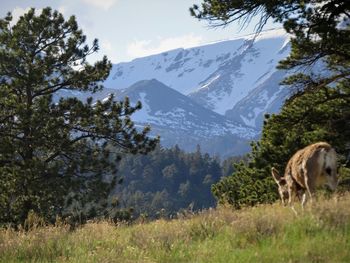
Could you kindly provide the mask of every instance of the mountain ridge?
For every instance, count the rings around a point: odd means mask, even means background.
[[[251,35],[186,49],[177,49],[150,56],[135,59],[130,62],[114,64],[110,75],[104,84],[107,88],[121,90],[125,89],[140,80],[156,79],[171,88],[189,97],[205,107],[229,118],[255,128],[261,126],[265,107],[261,107],[250,113],[240,112],[241,116],[232,118],[232,110],[254,90],[264,83],[272,82],[274,86],[284,78],[285,74],[281,74],[277,80],[274,73],[280,71],[275,68],[279,61],[287,56],[290,50],[289,37],[282,29],[263,31],[258,35]],[[280,100],[285,100],[285,94],[281,95]]]
[[[109,76],[103,83],[106,89],[103,94],[114,93],[117,99],[129,96],[131,103],[142,102],[143,108],[131,117],[137,125],[152,125],[152,135],[160,134],[163,146],[172,146],[177,144],[185,150],[190,151],[195,150],[198,143],[208,153],[221,155],[244,154],[250,150],[250,141],[258,139],[261,132],[264,115],[278,112],[285,99],[290,95],[288,90],[279,84],[288,73],[276,68],[279,61],[287,57],[290,50],[289,35],[280,29],[263,32],[258,35],[251,35],[234,39],[186,49],[176,49],[122,63],[114,64]],[[101,99],[101,94],[93,94],[94,98]]]

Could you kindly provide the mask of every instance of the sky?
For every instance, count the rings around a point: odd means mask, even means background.
[[[151,55],[178,48],[188,48],[222,40],[231,39],[243,35],[254,33],[254,21],[241,30],[241,25],[235,23],[223,28],[211,28],[206,21],[202,21],[190,16],[189,9],[193,4],[200,4],[202,0],[50,0],[0,0],[0,15],[2,19],[10,11],[15,21],[31,7],[37,8],[38,12],[43,8],[49,6],[53,9],[59,10],[67,20],[71,15],[75,15],[79,26],[87,37],[87,43],[91,45],[95,38],[99,39],[100,51],[89,58],[92,63],[106,55],[113,63],[126,62],[136,58]],[[274,28],[280,26],[269,22],[264,29]]]

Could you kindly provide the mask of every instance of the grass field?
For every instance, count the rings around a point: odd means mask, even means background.
[[[116,225],[106,222],[100,222],[90,223],[74,231],[69,231],[68,227],[62,224],[46,227],[33,227],[29,232],[6,229],[0,230],[0,262],[166,262],[308,262],[350,262],[350,194],[331,199],[319,201],[311,206],[297,216],[288,208],[283,207],[278,204],[261,206],[234,211],[229,208],[220,208],[207,211],[184,219],[164,220],[159,220],[142,224],[138,223],[129,226],[125,225]]]

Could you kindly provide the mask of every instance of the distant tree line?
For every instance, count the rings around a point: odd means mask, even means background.
[[[232,173],[234,168],[231,160],[242,160],[242,157],[234,157],[224,161],[221,166],[219,158],[210,156],[206,153],[202,153],[199,145],[194,153],[186,153],[177,146],[169,149],[158,147],[153,151],[146,155],[127,156],[122,159],[117,166],[119,175],[123,176],[123,183],[116,188],[115,195],[117,196],[120,207],[125,209],[132,208],[132,214],[135,219],[141,215],[153,218],[161,216],[171,217],[182,211],[193,212],[203,209],[216,206],[216,202],[211,192],[211,188],[212,184],[218,182],[221,177]]]

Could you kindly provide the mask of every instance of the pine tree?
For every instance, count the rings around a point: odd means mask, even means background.
[[[46,7],[38,16],[33,8],[22,16],[15,25],[11,25],[12,17],[10,13],[0,21],[0,202],[0,223],[23,223],[31,210],[50,221],[57,215],[63,215],[73,205],[82,209],[89,204],[99,202],[102,206],[106,206],[105,200],[116,181],[116,162],[124,152],[139,153],[146,153],[154,147],[158,140],[148,137],[149,127],[145,128],[141,131],[136,130],[130,116],[142,106],[131,107],[129,101],[116,102],[112,95],[104,102],[99,101],[95,102],[90,98],[83,102],[74,97],[60,98],[58,92],[68,90],[93,93],[102,90],[101,81],[106,80],[112,65],[105,57],[91,65],[86,60],[89,55],[98,51],[98,41],[94,41],[91,47],[85,44],[86,38],[78,27],[74,15],[67,20],[58,12]],[[118,150],[117,154],[110,154],[111,147]],[[97,210],[91,209],[95,215]]]

